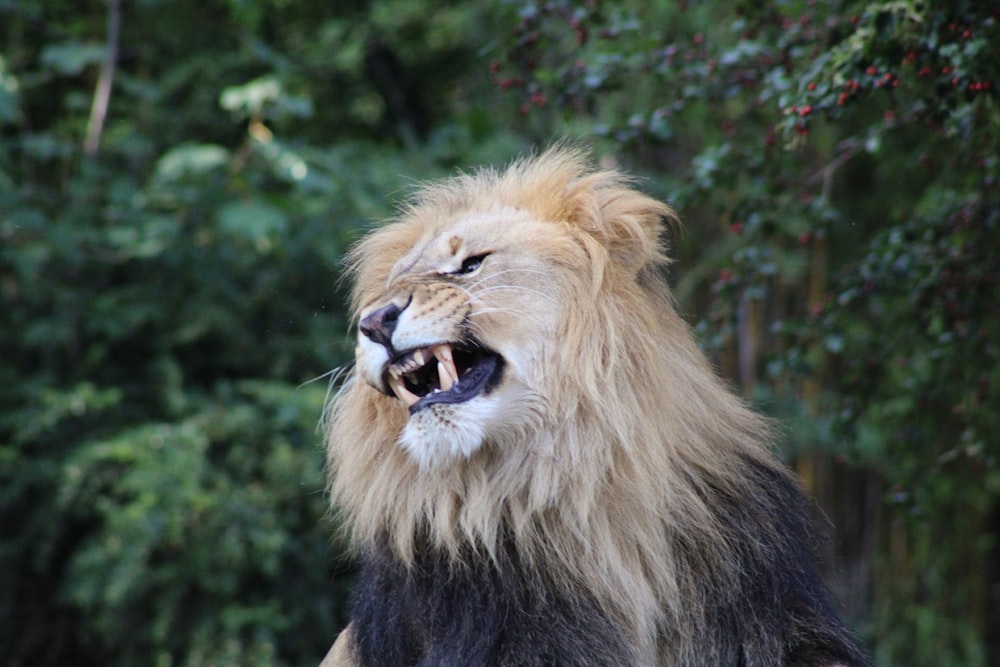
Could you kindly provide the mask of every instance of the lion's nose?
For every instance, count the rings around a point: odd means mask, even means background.
[[[392,302],[385,306],[374,311],[363,318],[359,324],[359,330],[372,341],[391,349],[391,338],[402,309]]]

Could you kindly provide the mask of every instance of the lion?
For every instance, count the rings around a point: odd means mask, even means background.
[[[560,146],[497,170],[486,168],[420,187],[392,221],[364,237],[348,256],[357,328],[356,364],[328,412],[327,431],[330,495],[360,561],[350,621],[322,664],[372,666],[668,665],[757,667],[870,664],[822,585],[812,510],[797,482],[772,453],[772,428],[717,377],[676,308],[662,270],[668,261],[662,231],[678,220],[672,208],[636,190],[631,180],[617,171],[593,168],[584,150]]]

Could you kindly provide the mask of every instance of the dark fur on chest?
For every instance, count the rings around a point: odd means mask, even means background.
[[[523,565],[510,547],[500,553],[495,563],[483,554],[469,552],[461,564],[450,562],[446,555],[427,548],[408,569],[385,548],[379,547],[366,555],[355,594],[353,620],[355,645],[361,664],[374,667],[437,666],[498,667],[571,666],[631,664],[629,647],[593,598],[583,592],[567,592],[542,573]]]
[[[691,563],[694,585],[689,597],[705,602],[705,624],[688,630],[688,638],[692,638],[696,656],[683,661],[685,667],[830,667],[834,665],[871,667],[854,634],[845,626],[823,581],[820,564],[826,547],[819,517],[796,482],[783,470],[746,460],[745,474],[749,483],[742,494],[716,488],[704,481],[691,483],[717,511],[717,519],[729,536],[732,550],[728,577]]]
[[[544,571],[526,565],[509,542],[501,545],[495,560],[470,548],[457,563],[431,546],[419,551],[411,567],[405,567],[385,544],[372,546],[364,558],[355,594],[352,622],[355,654],[365,667],[514,667],[636,665],[638,660],[622,628],[617,626],[583,585],[573,586],[573,573]],[[731,557],[725,562],[706,562],[696,543],[687,543],[681,531],[674,546],[685,607],[674,625],[661,627],[656,638],[664,663],[673,667],[824,667],[834,665],[864,667],[871,664],[837,613],[819,573],[816,525],[804,495],[789,475],[760,463],[747,462],[746,478],[753,481],[741,492],[715,487],[706,480],[692,480],[692,485],[717,512],[716,519],[729,539]]]

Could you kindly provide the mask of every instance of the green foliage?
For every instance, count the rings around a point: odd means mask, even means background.
[[[242,200],[239,179],[227,176],[217,150],[187,153],[199,157],[166,185],[158,167],[144,185],[89,163],[65,195],[47,189],[44,197],[7,199],[1,224],[4,309],[3,413],[0,417],[4,530],[4,589],[13,595],[2,643],[17,655],[39,658],[53,641],[95,662],[178,664],[313,662],[339,620],[333,577],[335,555],[323,526],[322,459],[316,428],[326,389],[322,382],[298,388],[345,357],[339,336],[346,328],[333,287],[332,267],[346,239],[317,215],[287,215],[284,192]],[[53,637],[15,634],[19,626],[45,628],[54,617]],[[292,630],[312,639],[290,641],[284,633]]]
[[[489,128],[488,114],[448,115],[476,40],[469,30],[482,16],[463,7],[415,11],[411,3],[377,2],[342,8],[281,2],[97,3],[83,10],[70,0],[0,3],[0,406],[0,591],[0,663],[40,665],[306,665],[318,663],[344,619],[350,567],[334,542],[327,513],[320,422],[332,370],[349,359],[352,349],[337,272],[345,249],[373,219],[386,217],[407,176],[440,174],[457,161],[504,159],[516,150]],[[103,120],[94,102],[108,52],[105,22],[119,9],[122,28],[110,102]],[[83,150],[83,138],[102,120],[97,152]],[[395,108],[385,100],[399,88],[405,93]],[[466,147],[473,133],[481,136],[478,150]],[[399,148],[426,138],[419,152]]]

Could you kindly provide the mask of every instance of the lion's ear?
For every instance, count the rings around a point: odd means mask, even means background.
[[[648,264],[667,262],[663,234],[667,227],[678,224],[678,218],[670,207],[630,187],[626,179],[616,172],[607,171],[588,175],[575,182],[569,194],[570,222],[593,237],[606,248],[613,263],[635,274]]]

